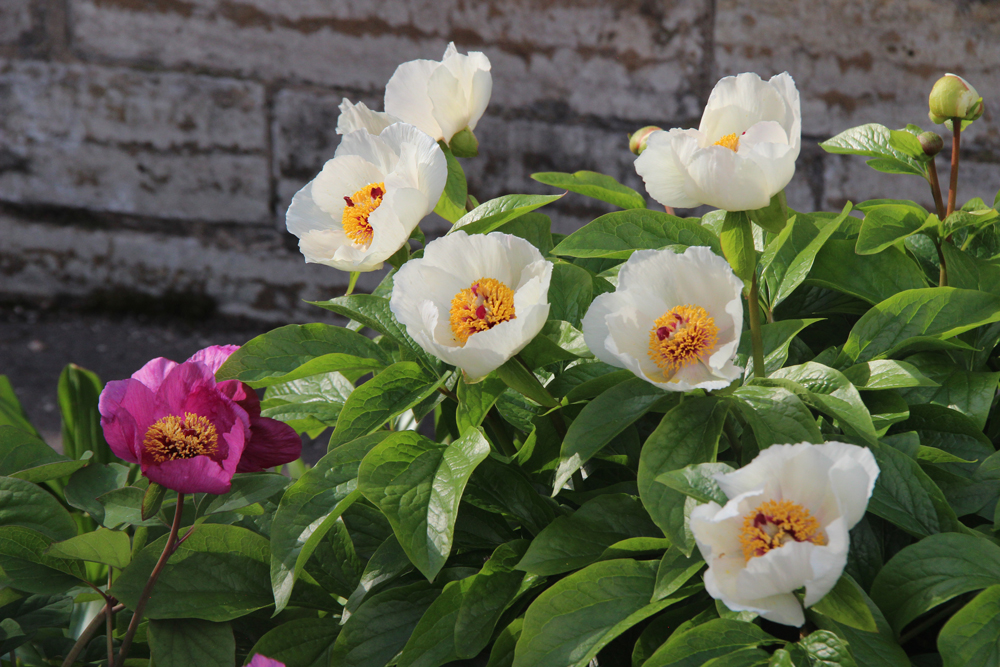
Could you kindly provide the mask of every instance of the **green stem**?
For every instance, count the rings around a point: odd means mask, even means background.
[[[355,288],[357,282],[361,272],[350,272],[349,277],[349,284],[345,292],[344,296],[348,296],[352,294]]]
[[[83,631],[62,663],[62,667],[71,667],[89,642],[91,638],[96,631],[105,620],[103,613],[99,613]],[[118,604],[109,610],[112,615],[123,608],[124,604]],[[105,605],[110,605],[110,602]]]
[[[763,345],[763,341],[760,317],[760,310],[758,302],[758,280],[756,270],[752,276],[748,299],[749,314],[752,344],[754,368],[754,377],[761,378],[765,377]]]
[[[935,246],[938,254],[940,267],[939,272],[939,287],[944,287],[948,285],[947,267],[942,248],[942,242],[935,241]]]
[[[161,572],[164,568],[169,558],[174,552],[183,511],[184,493],[178,493],[174,517],[165,547],[146,584],[138,601],[126,634],[123,639],[116,662],[114,667],[123,667],[131,646],[135,634],[142,619],[144,610],[156,582]]]
[[[957,118],[952,118],[953,138],[950,179],[947,208],[945,218],[953,213],[955,209],[957,194],[959,160],[961,127],[961,119]]]

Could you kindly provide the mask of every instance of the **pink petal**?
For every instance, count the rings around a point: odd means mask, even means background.
[[[285,667],[284,663],[278,661],[264,656],[260,654],[255,654],[250,662],[246,667]]]
[[[260,415],[259,399],[255,391],[247,385],[237,380],[227,380],[217,384],[217,390],[221,393],[235,402],[248,413],[251,419]]]
[[[99,410],[105,438],[115,455],[124,460],[133,463],[138,463],[142,441],[149,426],[156,418],[155,396],[142,382],[131,379],[108,382],[99,399]]]
[[[264,417],[251,418],[251,438],[244,450],[236,472],[257,472],[296,460],[301,456],[302,445],[300,436],[288,425],[273,419]]]
[[[229,491],[231,485],[232,471],[226,471],[224,467],[207,456],[197,456],[189,459],[168,460],[161,463],[144,466],[143,473],[150,481],[180,493],[204,493],[221,494]]]
[[[137,380],[146,386],[154,393],[158,390],[163,381],[172,369],[179,364],[166,358],[160,357],[147,362],[141,369],[132,374],[132,379]]]
[[[196,363],[185,362],[174,367],[160,385],[156,393],[157,407],[166,410],[168,414],[183,414],[184,408],[192,394],[197,388],[210,389],[212,393],[218,395],[214,375],[207,367]]]
[[[239,349],[239,346],[233,345],[229,345],[217,346],[210,346],[198,351],[187,360],[189,362],[200,363],[206,365],[214,375],[233,352]]]

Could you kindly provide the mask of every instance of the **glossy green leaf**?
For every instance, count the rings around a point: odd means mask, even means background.
[[[77,535],[77,527],[71,516],[53,495],[36,485],[24,480],[7,477],[0,477],[0,526],[22,526],[39,532],[56,541],[65,540]]]
[[[632,378],[610,388],[588,403],[570,425],[561,448],[559,464],[553,486],[553,495],[557,494],[571,477],[573,473],[627,427],[651,409],[666,394],[663,390],[639,378]]]
[[[90,463],[92,454],[85,451],[82,460],[71,460],[59,454],[43,441],[18,427],[7,425],[0,427],[0,474],[35,483],[39,483],[68,476]]]
[[[804,328],[823,320],[819,319],[795,319],[783,320],[761,326],[762,334],[765,370],[765,376],[770,374],[782,367],[788,358],[789,348],[793,340]],[[752,341],[748,334],[741,337],[736,360],[737,365],[745,367],[744,375],[749,378],[753,376],[753,360],[751,352]]]
[[[202,514],[206,515],[236,510],[273,497],[287,487],[290,482],[289,478],[278,473],[261,472],[237,474],[232,478],[230,491],[220,495],[206,496],[199,510]]]
[[[624,209],[646,209],[646,201],[640,193],[619,183],[610,176],[591,171],[578,171],[574,173],[546,172],[531,174],[532,179],[541,183],[580,194],[609,203]]]
[[[872,304],[877,304],[900,292],[926,287],[927,283],[924,275],[919,266],[902,251],[894,247],[887,248],[876,256],[855,254],[855,240],[829,239],[818,252],[804,284],[823,287],[856,297]]]
[[[334,616],[322,618],[301,618],[292,620],[272,628],[261,637],[249,652],[249,656],[260,654],[282,663],[289,667],[329,667],[333,644],[340,630],[340,624]]]
[[[858,585],[849,575],[844,574],[838,581],[835,587],[810,609],[820,613],[837,622],[863,631],[874,632],[878,631],[874,616],[867,606],[864,593]]]
[[[468,234],[486,234],[516,218],[560,199],[564,195],[534,195],[512,194],[502,196],[483,203],[459,219],[448,233],[460,230]]]
[[[944,667],[987,667],[1000,663],[1000,585],[992,585],[978,595],[947,621],[938,636],[937,643]]]
[[[448,445],[436,443],[413,432],[395,433],[371,450],[361,463],[358,473],[358,488],[388,519],[398,540],[412,562],[429,580],[433,580],[443,566],[451,551],[459,503],[468,480],[476,466],[489,455],[490,446],[480,429],[470,429],[459,439]]]
[[[744,386],[733,392],[732,396],[738,408],[752,428],[759,447],[763,449],[774,444],[783,444],[803,442],[822,443],[823,438],[812,414],[799,397],[787,389],[780,387]]]
[[[460,432],[464,432],[468,427],[479,427],[498,398],[506,389],[507,385],[496,374],[491,374],[477,383],[469,384],[462,379],[457,383],[456,391],[459,401],[456,411],[456,422]]]
[[[507,626],[500,631],[492,649],[491,650],[487,667],[512,667],[515,655],[516,644],[521,634],[523,627],[523,617],[514,620]]]
[[[93,452],[94,460],[104,463],[114,460],[113,454],[105,441],[98,408],[99,397],[104,385],[96,374],[74,364],[68,364],[60,375],[58,386],[58,397],[62,421],[62,451],[73,459],[82,459],[87,451]],[[43,481],[36,478],[30,481]]]
[[[749,215],[745,212],[727,212],[719,236],[720,242],[723,254],[737,276],[749,285],[757,265],[757,256],[754,246],[753,232]]]
[[[437,142],[445,154],[447,165],[447,178],[445,186],[440,198],[435,207],[434,212],[450,222],[455,223],[466,213],[467,189],[467,180],[461,165],[449,147],[442,141]]]
[[[727,464],[717,462],[689,465],[682,469],[661,473],[655,480],[665,486],[702,503],[707,502],[716,502],[721,505],[725,504],[728,500],[715,480],[714,475],[732,472],[733,468]]]
[[[0,567],[11,587],[25,592],[43,595],[62,594],[74,586],[81,585],[81,580],[87,579],[83,564],[77,561],[59,558],[46,553],[53,541],[50,537],[32,529],[13,525],[0,526]]]
[[[372,433],[387,421],[410,409],[425,399],[440,386],[442,380],[432,381],[415,362],[399,362],[389,367],[353,391],[340,412],[330,445],[336,446]]]
[[[873,360],[852,366],[843,371],[844,376],[858,389],[867,391],[893,389],[903,389],[913,387],[937,387],[938,383],[921,373],[919,369],[907,362],[884,359]]]
[[[891,169],[896,173],[903,173],[924,176],[925,172],[922,162],[892,146],[890,142],[890,129],[877,123],[870,123],[845,130],[831,139],[819,144],[825,151],[837,154],[851,154],[871,157],[879,161],[872,165],[873,160],[868,163],[881,171]]]
[[[608,494],[600,495],[585,503],[573,514],[557,518],[536,536],[517,566],[519,570],[543,576],[558,574],[581,568],[597,560],[608,547],[622,540],[634,537],[659,537],[659,531],[639,502],[626,494]]]
[[[801,640],[798,644],[805,652],[810,660],[810,664],[816,667],[858,667],[847,644],[834,633],[826,630],[816,630]]]
[[[70,560],[81,560],[105,564],[120,569],[126,567],[131,560],[131,545],[128,533],[99,528],[95,531],[84,533],[66,540],[52,544],[47,553],[52,556]]]
[[[837,231],[852,208],[849,202],[838,217],[819,228],[805,216],[793,216],[777,237],[767,247],[761,261],[763,268],[763,278],[770,292],[772,309],[786,299],[807,277],[818,253],[833,233]]]
[[[148,637],[151,657],[159,667],[190,667],[194,665],[209,665],[221,667],[235,667],[235,640],[231,626],[227,623],[215,623],[191,619],[174,619],[172,620],[154,620],[149,623]]]
[[[618,635],[676,600],[672,597],[650,604],[655,583],[657,563],[621,559],[595,563],[555,583],[537,597],[525,613],[523,629],[516,645],[513,667],[581,667],[589,663],[599,650]]]
[[[549,291],[550,309],[549,318],[557,320],[564,320],[576,327],[580,327],[583,317],[589,308],[593,298],[593,278],[587,270],[570,263],[559,261],[554,264]]]
[[[12,426],[27,433],[36,438],[40,438],[39,434],[29,421],[28,417],[16,395],[8,378],[4,375],[0,375],[0,429],[7,426]]]
[[[936,216],[928,217],[915,207],[895,205],[874,206],[865,212],[865,217],[856,244],[855,251],[860,255],[869,255],[877,253],[928,227],[937,227],[938,221]]]
[[[371,449],[388,436],[387,432],[363,437],[335,448],[322,458],[284,493],[275,512],[271,530],[270,559],[270,579],[277,611],[283,609],[289,601],[294,584],[319,542],[337,519],[360,495],[357,489],[357,473],[362,459]]]
[[[838,419],[847,432],[853,431],[869,439],[874,439],[876,434],[872,419],[858,391],[844,375],[836,370],[814,362],[807,362],[802,364],[777,370],[769,377],[774,378],[791,380],[808,389],[810,402],[820,410]]]
[[[914,337],[931,336],[946,339],[978,326],[1000,320],[1000,297],[974,291],[947,287],[912,290],[900,293],[876,305],[860,318],[851,330],[840,357],[841,363],[854,364],[890,355],[901,349]]]
[[[700,554],[686,555],[678,549],[672,548],[665,553],[658,566],[653,595],[653,601],[667,598],[683,586],[705,566],[705,562],[701,559]]]
[[[745,647],[755,647],[762,644],[779,643],[755,624],[727,619],[715,619],[682,631],[678,630],[644,663],[644,667],[699,667],[709,660],[725,655]]]
[[[216,374],[219,380],[237,379],[256,387],[264,387],[314,375],[336,371],[353,371],[366,372],[383,368],[391,362],[385,352],[369,338],[349,329],[317,323],[302,325],[286,325],[252,339],[231,355]]]
[[[955,410],[969,417],[980,431],[984,429],[1000,378],[1000,373],[980,372],[970,371],[957,366],[944,354],[922,353],[910,357],[906,360],[937,386],[913,388],[902,391],[902,396],[911,404],[931,403]]]
[[[942,533],[927,537],[897,553],[878,574],[872,587],[871,595],[897,633],[921,614],[961,594],[1000,584],[1000,546],[981,537],[954,533]]]
[[[99,497],[108,492],[121,487],[127,483],[129,468],[124,465],[115,463],[104,465],[94,463],[73,473],[63,491],[66,501],[70,506],[86,512],[100,524],[104,525],[105,517],[104,506],[98,501]]]
[[[552,251],[553,255],[584,258],[602,257],[620,259],[627,259],[636,249],[658,249],[671,245],[686,246],[709,246],[718,254],[722,254],[719,239],[707,228],[693,220],[683,219],[658,211],[634,209],[606,214],[585,225],[560,242]]]

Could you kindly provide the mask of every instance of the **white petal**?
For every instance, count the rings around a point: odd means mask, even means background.
[[[294,235],[300,238],[306,233],[313,230],[326,230],[334,227],[342,228],[341,214],[335,218],[318,206],[313,197],[314,180],[309,182],[294,195],[286,214],[286,229]]]
[[[707,138],[709,143],[713,143],[725,135],[733,133],[739,135],[755,124],[767,120],[783,121],[787,116],[788,104],[779,92],[769,82],[765,82],[756,74],[750,72],[723,78],[718,82],[711,93],[703,114],[699,129]]]
[[[447,180],[447,162],[442,150],[430,136],[411,125],[401,123],[388,127],[380,137],[401,156],[393,173],[390,177],[394,184],[417,188],[427,194],[428,206],[421,217],[430,213],[438,202]]]
[[[491,98],[492,90],[492,79],[489,62],[485,55],[471,52],[468,57],[481,56],[485,62],[485,68],[480,64],[478,69],[473,76],[469,104],[469,112],[468,129],[474,130],[485,111]]]
[[[344,97],[339,107],[341,113],[337,121],[336,134],[346,135],[357,130],[364,130],[371,134],[377,135],[388,126],[399,121],[389,114],[371,110],[363,103],[354,104]]]
[[[689,180],[686,167],[679,154],[677,143],[685,136],[691,136],[694,130],[673,129],[668,132],[660,131],[653,132],[647,140],[647,147],[635,161],[636,172],[642,177],[648,193],[662,205],[680,208],[692,208],[702,204],[689,193]]]
[[[610,335],[610,331],[607,319],[618,303],[614,293],[605,293],[596,297],[592,302],[582,322],[585,343],[595,357],[601,361],[620,368],[625,368],[625,364],[614,354],[608,349],[607,342]]]
[[[732,472],[713,476],[727,497],[732,498],[751,491],[764,489],[767,499],[779,497],[779,480],[784,471],[786,462],[807,449],[815,446],[808,443],[773,445],[761,451],[755,459],[742,468]]]
[[[739,139],[739,150],[743,150],[760,143],[774,143],[778,144],[789,145],[788,137],[786,132],[778,122],[773,120],[758,122],[745,131]]]
[[[739,590],[749,599],[757,599],[791,592],[803,586],[814,577],[810,561],[814,549],[821,548],[809,542],[801,542],[791,541],[760,556],[754,557],[747,561],[746,567],[738,578]]]
[[[810,607],[821,599],[836,585],[846,565],[849,547],[849,534],[843,519],[838,519],[826,527],[825,531],[828,541],[826,545],[814,549],[811,555],[811,561],[810,565],[813,572],[812,578],[806,582],[806,594],[803,602],[806,607]]]
[[[723,146],[710,146],[695,152],[687,166],[687,172],[697,187],[697,197],[704,203],[728,211],[755,210],[767,206],[775,192],[771,192],[767,176],[758,164]]]
[[[370,134],[365,130],[359,130],[344,136],[335,153],[335,158],[349,155],[358,156],[373,165],[384,175],[393,171],[399,158],[399,148],[391,146],[380,136]]]
[[[871,451],[865,448],[838,442],[827,442],[822,445],[824,454],[831,458],[834,462],[829,472],[830,486],[839,503],[841,514],[848,530],[854,527],[863,516],[880,471]]]
[[[356,155],[342,155],[327,161],[321,171],[312,182],[312,197],[318,207],[329,214],[337,223],[341,222],[346,197],[350,196],[362,188],[373,183],[383,182],[385,175],[372,163]]]
[[[800,97],[792,77],[787,71],[772,77],[768,82],[783,99],[786,106],[785,117],[778,119],[788,136],[788,142],[793,148],[796,158],[799,153],[801,142],[801,120]]]
[[[466,127],[469,121],[469,102],[468,97],[460,81],[448,67],[440,66],[433,72],[427,86],[427,93],[431,100],[433,117],[441,129],[442,138],[448,144],[454,135]],[[451,58],[460,58],[463,56],[456,55]]]
[[[441,129],[434,117],[432,104],[428,92],[428,83],[433,72],[440,66],[439,62],[428,60],[415,60],[400,64],[386,85],[384,106],[386,112],[405,122],[415,126],[436,140],[443,139]]]

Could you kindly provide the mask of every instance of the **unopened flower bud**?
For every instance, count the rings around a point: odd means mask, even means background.
[[[932,157],[936,155],[942,150],[944,143],[942,137],[938,134],[932,131],[927,131],[920,134],[917,138],[921,145],[925,155]]]
[[[456,157],[468,158],[477,157],[479,144],[477,139],[471,129],[466,127],[452,137],[449,146]]]
[[[984,108],[983,100],[975,89],[965,80],[961,77],[953,74],[946,74],[935,83],[929,97],[929,117],[932,122],[939,124],[951,119],[956,118],[967,121],[974,121],[982,115]]]
[[[637,156],[641,154],[646,147],[647,140],[653,132],[661,130],[661,128],[654,126],[646,126],[629,135],[629,147],[631,152]]]

